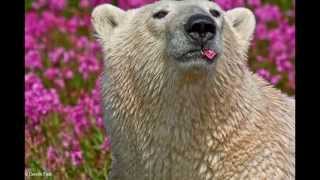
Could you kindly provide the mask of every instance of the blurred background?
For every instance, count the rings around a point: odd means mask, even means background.
[[[37,172],[51,172],[54,179],[106,179],[110,165],[110,143],[105,131],[99,88],[97,81],[102,70],[102,59],[101,48],[94,38],[93,31],[90,21],[90,14],[94,7],[103,3],[111,3],[123,9],[127,9],[139,7],[154,0],[25,0],[25,166],[28,171]],[[257,25],[256,30],[249,54],[249,64],[252,70],[289,95],[295,95],[295,5],[293,0],[215,0],[225,10],[240,6],[251,8],[257,19]]]

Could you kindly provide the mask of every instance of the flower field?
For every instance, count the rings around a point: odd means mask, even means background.
[[[124,9],[136,8],[153,0],[48,0],[25,0],[25,168],[33,172],[52,172],[52,179],[106,179],[110,165],[110,142],[106,134],[103,119],[103,113],[98,81],[102,68],[102,58],[101,47],[95,39],[90,20],[90,13],[96,5],[104,3],[113,3]],[[252,70],[289,95],[295,95],[295,20],[294,2],[290,0],[215,0],[219,5],[225,9],[241,6],[247,7],[253,10],[257,19],[256,33],[249,52],[249,64]]]

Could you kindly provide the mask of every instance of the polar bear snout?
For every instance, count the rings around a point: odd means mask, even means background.
[[[205,44],[210,40],[214,38],[216,31],[216,24],[209,16],[201,14],[197,14],[193,15],[188,19],[186,25],[185,23],[184,28],[188,36],[194,41],[202,46]]]

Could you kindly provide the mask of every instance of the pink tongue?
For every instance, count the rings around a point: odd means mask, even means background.
[[[202,50],[202,55],[209,60],[211,60],[216,56],[216,52],[210,49],[204,48]]]

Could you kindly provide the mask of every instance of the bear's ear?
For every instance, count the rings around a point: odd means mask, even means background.
[[[92,23],[95,30],[98,34],[98,36],[105,39],[105,38],[109,37],[112,30],[118,26],[121,22],[125,16],[125,12],[121,9],[110,4],[104,4],[96,7],[93,11],[91,15]]]
[[[231,20],[232,25],[243,39],[249,41],[250,41],[254,32],[256,23],[255,17],[251,10],[250,10],[246,8],[239,8],[241,7],[227,11],[226,14],[227,18],[230,20]]]

